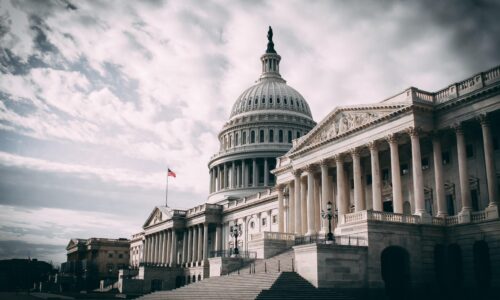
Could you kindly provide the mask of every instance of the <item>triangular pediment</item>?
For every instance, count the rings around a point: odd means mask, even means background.
[[[147,219],[143,226],[143,228],[149,227],[159,223],[161,223],[169,219],[173,216],[173,211],[171,208],[163,206],[158,207],[158,206],[153,209],[153,210]]]
[[[80,243],[87,241],[83,239],[72,238],[69,242],[66,248],[66,249],[70,249],[76,246]]]
[[[410,105],[402,104],[392,104],[390,105],[370,105],[347,107],[340,107],[336,108],[305,136],[299,140],[296,144],[288,153],[290,155],[310,147],[341,137],[345,136],[351,133],[381,121],[393,115],[405,110]]]

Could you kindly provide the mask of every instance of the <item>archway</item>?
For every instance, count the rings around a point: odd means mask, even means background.
[[[406,299],[409,297],[410,289],[410,258],[408,252],[404,248],[396,246],[390,246],[383,250],[381,256],[381,269],[382,275],[385,285],[386,293],[389,299]]]

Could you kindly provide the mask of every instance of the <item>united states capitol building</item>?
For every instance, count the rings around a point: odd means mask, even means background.
[[[122,270],[119,283],[123,293],[136,290],[168,299],[189,299],[201,294],[205,299],[235,297],[229,290],[236,288],[241,299],[261,297],[267,293],[300,293],[300,285],[327,292],[342,291],[363,298],[385,295],[391,299],[408,299],[415,295],[466,297],[483,296],[500,289],[500,221],[499,217],[500,123],[500,66],[448,85],[435,93],[411,87],[377,103],[332,107],[330,113],[317,123],[313,119],[308,103],[298,91],[288,85],[280,73],[281,56],[275,50],[270,29],[267,48],[261,57],[262,69],[258,81],[239,96],[218,136],[221,148],[207,162],[210,179],[207,203],[185,210],[161,206],[155,207],[139,232],[133,236],[130,249],[131,270]],[[332,241],[327,237],[330,230],[334,233]]]

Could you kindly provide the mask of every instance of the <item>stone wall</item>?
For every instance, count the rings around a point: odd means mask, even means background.
[[[294,246],[296,271],[303,277],[316,287],[321,288],[364,288],[367,284],[367,247],[359,247],[334,245],[313,244]]]

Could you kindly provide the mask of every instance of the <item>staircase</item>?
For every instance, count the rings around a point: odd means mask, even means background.
[[[160,291],[140,297],[141,300],[157,300],[172,299],[176,300],[185,299],[224,300],[236,299],[240,300],[261,299],[306,299],[311,300],[320,299],[347,300],[356,299],[344,295],[332,289],[317,289],[295,272],[272,272],[270,273],[265,273],[215,277],[210,278],[170,291]]]
[[[250,274],[235,276],[231,276],[213,277],[202,280],[171,291],[159,291],[144,296],[138,299],[145,300],[176,299],[195,299],[214,300],[237,299],[241,300],[250,299],[256,299],[262,289],[269,289],[280,275],[280,273],[265,273],[261,274]]]
[[[293,264],[294,254],[293,249],[290,249],[282,253],[267,259],[256,259],[252,262],[243,267],[239,271],[234,271],[229,274],[231,275],[243,274],[258,273],[264,273],[289,272],[293,272],[294,270]]]
[[[240,300],[253,299],[305,299],[309,300],[322,299],[345,300],[357,298],[348,296],[334,289],[320,289],[316,288],[294,271],[293,263],[294,253],[292,249],[267,259],[257,259],[251,263],[229,274],[218,277],[212,277],[169,291],[159,291],[140,297],[141,300],[186,299],[223,300],[236,299]]]

